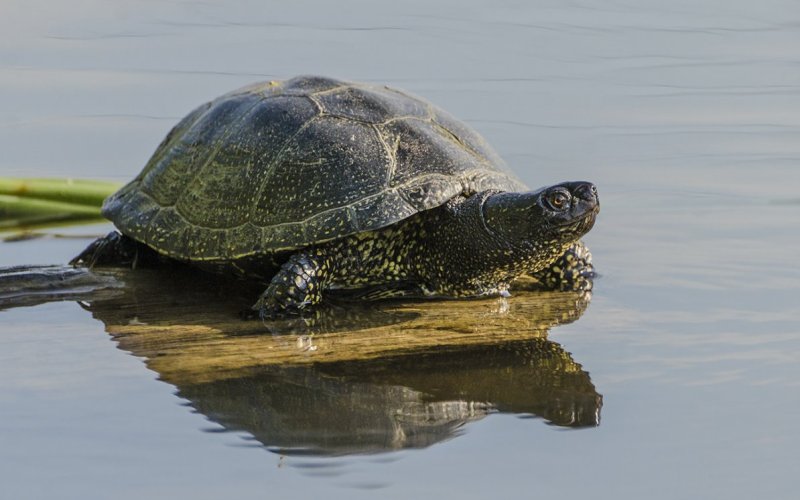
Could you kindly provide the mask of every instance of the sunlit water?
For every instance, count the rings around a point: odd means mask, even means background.
[[[261,374],[258,397],[248,393],[248,382],[185,387],[140,351],[108,336],[103,318],[71,301],[0,311],[0,498],[305,498],[322,495],[335,498],[480,498],[516,495],[567,498],[795,498],[800,440],[800,264],[800,4],[794,1],[570,2],[320,2],[316,5],[282,2],[56,2],[11,0],[0,7],[0,175],[77,176],[125,181],[136,174],[170,126],[197,104],[251,81],[312,73],[397,85],[432,101],[479,129],[528,185],[538,186],[569,179],[589,179],[599,186],[603,213],[587,239],[600,272],[591,304],[579,320],[552,328],[547,345],[575,363],[578,383],[603,399],[601,424],[576,430],[554,424],[541,407],[497,406],[517,396],[494,392],[485,405],[459,406],[458,400],[478,402],[481,388],[456,379],[459,373],[477,373],[498,385],[511,360],[495,354],[439,360],[419,358],[419,370],[393,364],[394,377],[366,365],[361,373],[346,363],[333,371]],[[357,446],[323,456],[279,452],[303,425],[278,425],[275,415],[293,415],[267,396],[301,380],[317,394],[358,393],[427,408],[445,430],[411,447]],[[0,245],[0,265],[63,263],[85,245],[88,239],[43,239]],[[224,417],[250,409],[267,420],[260,425]],[[109,225],[60,230],[72,234],[101,234]],[[464,393],[442,390],[423,376],[440,377]],[[314,382],[322,376],[342,381],[333,388]],[[342,419],[345,410],[334,405],[323,409]],[[357,416],[355,430],[377,426]]]

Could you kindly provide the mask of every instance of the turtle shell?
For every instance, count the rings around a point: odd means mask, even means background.
[[[191,260],[227,260],[303,247],[364,231],[379,229],[440,205],[455,196],[490,189],[517,191],[528,189],[508,169],[484,139],[468,127],[427,102],[392,88],[307,76],[280,82],[266,82],[248,86],[220,97],[195,109],[172,129],[142,171],[135,179],[105,201],[102,212],[125,234],[169,256]]]

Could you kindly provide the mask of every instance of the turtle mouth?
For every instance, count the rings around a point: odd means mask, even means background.
[[[587,233],[591,230],[596,220],[597,215],[599,212],[599,206],[596,206],[582,216],[559,224],[554,227],[557,233],[561,235],[576,235],[581,236]]]

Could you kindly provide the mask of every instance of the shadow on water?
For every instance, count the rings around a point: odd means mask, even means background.
[[[558,343],[546,339],[549,328],[577,320],[589,304],[590,294],[519,291],[510,299],[471,301],[381,302],[366,304],[334,302],[311,317],[267,324],[239,319],[237,312],[252,301],[259,289],[179,270],[107,270],[95,272],[56,267],[0,270],[0,308],[31,305],[50,300],[76,300],[102,323],[121,348],[141,358],[197,410],[227,430],[246,432],[267,449],[283,454],[326,455],[360,454],[426,447],[458,435],[463,425],[497,412],[540,418],[553,425],[573,428],[598,426],[602,401],[589,376]]]

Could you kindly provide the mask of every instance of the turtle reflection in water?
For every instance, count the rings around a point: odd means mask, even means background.
[[[475,346],[457,351],[356,362],[344,362],[314,366],[266,366],[251,376],[178,386],[178,395],[188,400],[193,407],[228,430],[247,432],[269,449],[285,454],[294,453],[324,455],[383,452],[406,448],[422,448],[453,437],[466,424],[496,412],[538,416],[553,425],[576,428],[598,425],[602,398],[596,391],[588,375],[559,344],[545,339],[535,339],[488,346]]]
[[[320,302],[327,289],[355,289],[362,298],[412,297],[416,298],[506,296],[513,280],[525,274],[535,276],[543,288],[578,289],[590,287],[591,255],[579,240],[593,225],[600,206],[594,184],[587,182],[567,182],[530,192],[477,133],[438,108],[398,90],[319,77],[299,77],[283,82],[259,83],[225,95],[195,109],[172,129],[138,177],[106,200],[102,212],[120,229],[93,243],[72,262],[81,265],[130,265],[172,259],[261,281],[266,288],[253,307],[262,317],[273,318],[297,312]]]
[[[191,274],[172,274],[165,284],[161,271],[118,272],[125,285],[117,294],[84,303],[123,349],[141,358],[191,406],[228,430],[248,433],[265,448],[284,454],[332,455],[373,453],[429,446],[458,435],[464,425],[496,412],[538,417],[555,426],[575,428],[598,426],[602,401],[587,372],[558,344],[545,338],[550,327],[577,320],[588,305],[590,293],[519,292],[504,314],[492,310],[505,299],[478,303],[421,301],[413,303],[378,302],[349,307],[351,325],[342,322],[339,312],[318,308],[317,315],[334,314],[338,322],[320,320],[310,338],[304,334],[263,335],[261,324],[237,320],[226,312],[236,300],[230,290],[219,293],[214,286],[199,287],[186,294],[175,293],[195,280]],[[275,325],[302,325],[286,318]],[[334,325],[332,331],[318,328],[324,324]]]

